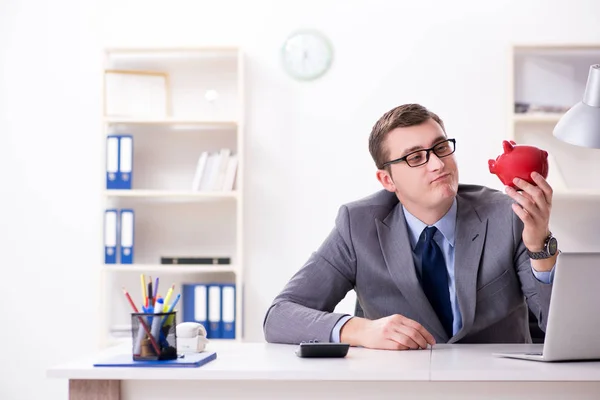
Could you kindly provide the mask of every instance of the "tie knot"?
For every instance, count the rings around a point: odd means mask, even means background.
[[[423,233],[425,237],[424,236],[424,241],[427,242],[428,242],[433,239],[434,236],[437,231],[437,229],[435,226],[431,226],[424,229]]]

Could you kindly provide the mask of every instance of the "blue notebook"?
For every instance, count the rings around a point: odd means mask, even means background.
[[[98,362],[94,363],[94,367],[153,367],[158,368],[197,367],[201,366],[215,359],[216,359],[216,352],[204,352],[200,353],[186,354],[182,357],[174,360],[156,361],[134,361],[131,354],[122,354],[105,359]]]

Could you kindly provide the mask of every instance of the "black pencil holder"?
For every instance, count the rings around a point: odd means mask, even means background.
[[[131,313],[132,339],[132,350],[133,360],[137,361],[156,360],[172,360],[177,358],[176,317],[176,312],[169,313]]]

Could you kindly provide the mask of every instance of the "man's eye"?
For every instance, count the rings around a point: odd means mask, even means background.
[[[420,154],[415,154],[408,157],[407,160],[410,162],[418,162],[422,161],[423,157],[422,154],[418,153]]]

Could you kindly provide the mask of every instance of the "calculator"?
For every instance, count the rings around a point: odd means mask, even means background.
[[[296,350],[296,354],[298,357],[309,358],[342,358],[347,355],[350,345],[343,343],[321,342],[312,341],[310,342],[301,342]]]

